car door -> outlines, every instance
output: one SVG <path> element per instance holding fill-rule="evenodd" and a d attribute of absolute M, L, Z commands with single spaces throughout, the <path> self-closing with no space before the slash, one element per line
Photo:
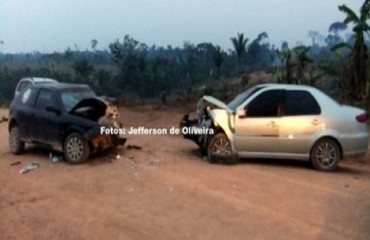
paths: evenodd
<path fill-rule="evenodd" d="M 15 99 L 16 109 L 17 109 L 16 118 L 20 133 L 22 139 L 25 140 L 30 140 L 31 138 L 31 129 L 33 129 L 34 113 L 34 107 L 35 101 L 37 94 L 37 89 L 33 88 L 28 88 L 17 98 Z"/>
<path fill-rule="evenodd" d="M 37 142 L 44 143 L 50 145 L 54 145 L 58 144 L 59 135 L 60 127 L 60 118 L 58 114 L 54 112 L 46 110 L 48 109 L 46 108 L 52 106 L 56 109 L 60 109 L 59 103 L 58 103 L 56 95 L 54 92 L 48 89 L 40 89 L 36 102 L 35 107 L 37 111 L 37 114 L 35 114 L 35 122 L 37 122 L 36 126 L 34 126 L 33 137 Z"/>
<path fill-rule="evenodd" d="M 305 155 L 309 154 L 311 143 L 316 134 L 324 128 L 324 123 L 323 118 L 321 115 L 321 109 L 318 103 L 312 94 L 306 90 L 286 90 L 283 105 L 283 113 L 280 122 L 280 144 L 281 152 L 289 154 Z"/>
<path fill-rule="evenodd" d="M 279 129 L 280 120 L 279 113 L 280 105 L 283 93 L 283 90 L 277 89 L 270 89 L 262 92 L 252 99 L 246 101 L 249 101 L 244 108 L 245 115 L 240 115 L 235 117 L 235 130 L 234 145 L 236 150 L 243 155 L 242 152 L 250 154 L 259 153 L 262 155 L 277 151 L 278 147 Z"/>

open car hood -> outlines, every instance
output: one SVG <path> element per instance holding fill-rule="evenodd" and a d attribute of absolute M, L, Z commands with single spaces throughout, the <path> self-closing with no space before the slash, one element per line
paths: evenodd
<path fill-rule="evenodd" d="M 90 108 L 94 109 L 97 118 L 103 116 L 105 113 L 107 106 L 105 102 L 97 98 L 87 98 L 82 100 L 73 107 L 69 112 L 70 114 L 74 115 L 80 111 L 81 109 Z"/>
<path fill-rule="evenodd" d="M 224 109 L 230 111 L 230 108 L 223 102 L 211 96 L 203 96 L 202 99 L 203 101 L 213 105 L 218 108 Z"/>

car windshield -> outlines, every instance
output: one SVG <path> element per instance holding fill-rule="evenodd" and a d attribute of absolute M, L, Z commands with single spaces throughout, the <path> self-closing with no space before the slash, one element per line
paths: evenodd
<path fill-rule="evenodd" d="M 69 111 L 78 103 L 82 100 L 87 98 L 91 98 L 96 97 L 95 93 L 89 88 L 70 88 L 72 89 L 67 89 L 61 92 L 61 96 L 63 104 L 66 110 Z"/>
<path fill-rule="evenodd" d="M 233 111 L 235 111 L 238 106 L 240 105 L 253 94 L 263 88 L 264 87 L 258 86 L 260 87 L 254 87 L 250 88 L 244 92 L 236 96 L 228 105 L 229 108 Z"/>

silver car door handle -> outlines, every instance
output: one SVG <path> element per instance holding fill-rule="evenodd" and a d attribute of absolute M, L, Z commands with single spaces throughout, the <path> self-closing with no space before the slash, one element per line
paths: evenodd
<path fill-rule="evenodd" d="M 311 121 L 311 124 L 314 125 L 318 125 L 322 123 L 320 120 L 316 119 L 315 119 Z"/>

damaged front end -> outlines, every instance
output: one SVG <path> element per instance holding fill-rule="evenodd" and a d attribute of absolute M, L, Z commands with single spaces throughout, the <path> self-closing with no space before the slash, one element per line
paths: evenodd
<path fill-rule="evenodd" d="M 196 119 L 189 119 L 189 114 L 184 115 L 180 123 L 180 127 L 182 130 L 183 135 L 185 139 L 189 139 L 193 141 L 201 148 L 204 153 L 207 148 L 208 144 L 211 138 L 215 135 L 220 132 L 224 132 L 227 136 L 231 136 L 230 124 L 230 116 L 227 105 L 220 101 L 210 96 L 204 96 L 198 101 L 196 111 L 198 118 Z"/>
<path fill-rule="evenodd" d="M 102 99 L 98 98 L 89 98 L 83 100 L 76 105 L 70 112 L 71 115 L 86 119 L 94 122 L 91 127 L 88 128 L 88 130 L 84 131 L 83 136 L 90 144 L 91 150 L 96 153 L 101 152 L 108 149 L 113 148 L 119 145 L 124 145 L 127 139 L 120 137 L 120 134 L 122 125 L 119 119 L 119 111 L 117 107 L 111 103 Z M 112 129 L 107 133 L 101 129 L 104 128 Z"/>
<path fill-rule="evenodd" d="M 181 131 L 182 132 L 185 139 L 188 139 L 194 141 L 201 149 L 205 149 L 207 145 L 209 138 L 213 136 L 215 132 L 214 126 L 212 125 L 212 121 L 211 119 L 207 119 L 204 117 L 197 119 L 189 119 L 189 114 L 185 114 L 187 115 L 184 115 L 180 123 L 180 127 Z"/>
<path fill-rule="evenodd" d="M 198 119 L 189 119 L 189 114 L 185 115 L 180 123 L 180 127 L 185 138 L 194 141 L 200 148 L 202 155 L 206 155 L 208 160 L 210 163 L 231 164 L 238 161 L 238 155 L 235 150 L 233 142 L 234 124 L 235 113 L 230 110 L 226 104 L 210 96 L 204 96 L 198 103 L 196 112 L 198 116 Z"/>
<path fill-rule="evenodd" d="M 90 144 L 92 149 L 91 150 L 96 153 L 101 152 L 105 150 L 113 148 L 119 145 L 124 145 L 127 139 L 125 138 L 120 137 L 119 132 L 118 130 L 116 135 L 113 130 L 113 134 L 108 134 L 102 133 L 101 129 L 102 125 L 99 125 L 91 129 L 84 134 L 84 138 L 87 139 Z"/>

